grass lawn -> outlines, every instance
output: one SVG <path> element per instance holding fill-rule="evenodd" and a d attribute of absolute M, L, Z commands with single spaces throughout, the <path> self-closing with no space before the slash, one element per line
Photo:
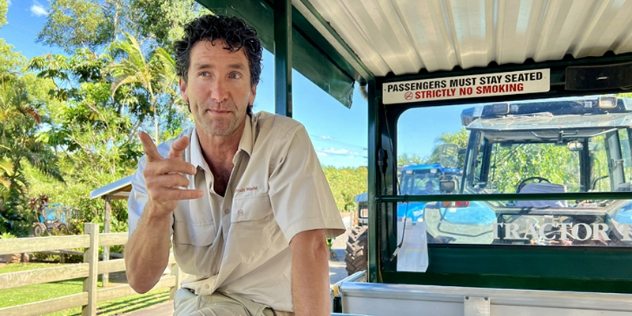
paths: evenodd
<path fill-rule="evenodd" d="M 24 304 L 69 295 L 79 293 L 83 291 L 83 279 L 64 280 L 63 281 L 26 286 L 2 290 L 0 290 L 0 308 Z M 98 315 L 115 315 L 133 311 L 169 300 L 169 289 L 161 289 L 149 292 L 145 294 L 126 297 L 98 304 Z M 61 266 L 63 264 L 45 263 L 20 263 L 16 264 L 7 264 L 0 267 L 0 274 L 14 272 Z M 47 314 L 56 316 L 67 315 L 81 315 L 81 306 L 68 310 Z M 99 280 L 97 288 L 102 288 L 102 284 Z"/>

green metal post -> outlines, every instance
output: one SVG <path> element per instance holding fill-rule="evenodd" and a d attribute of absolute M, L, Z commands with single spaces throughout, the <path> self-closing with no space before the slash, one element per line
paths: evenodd
<path fill-rule="evenodd" d="M 368 241 L 368 282 L 379 282 L 378 275 L 379 266 L 378 263 L 380 251 L 378 247 L 378 223 L 377 219 L 378 213 L 376 199 L 378 194 L 377 173 L 377 153 L 379 146 L 378 141 L 380 137 L 378 107 L 376 96 L 376 81 L 371 79 L 368 83 L 368 174 L 368 198 L 369 218 Z"/>
<path fill-rule="evenodd" d="M 275 66 L 275 99 L 276 101 L 275 110 L 276 114 L 292 117 L 292 44 L 292 7 L 291 0 L 276 0 L 274 3 L 274 44 Z"/>

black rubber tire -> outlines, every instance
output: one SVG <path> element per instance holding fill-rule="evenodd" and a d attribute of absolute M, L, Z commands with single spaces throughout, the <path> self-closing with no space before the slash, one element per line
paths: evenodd
<path fill-rule="evenodd" d="M 57 225 L 56 229 L 59 233 L 68 234 L 69 231 L 68 226 L 66 223 L 61 223 Z"/>
<path fill-rule="evenodd" d="M 368 226 L 359 226 L 352 229 L 349 234 L 347 243 L 345 260 L 346 264 L 346 269 L 349 275 L 361 271 L 366 270 L 368 266 L 367 261 L 367 231 Z"/>
<path fill-rule="evenodd" d="M 42 223 L 34 223 L 33 230 L 33 235 L 36 237 L 42 235 L 45 231 L 46 233 L 47 229 L 46 226 Z"/>

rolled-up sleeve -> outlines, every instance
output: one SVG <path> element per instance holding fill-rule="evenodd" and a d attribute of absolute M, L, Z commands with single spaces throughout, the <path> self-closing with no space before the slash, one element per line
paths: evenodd
<path fill-rule="evenodd" d="M 323 229 L 327 238 L 332 238 L 342 234 L 345 230 L 341 217 L 336 205 L 331 191 L 317 156 L 305 128 L 301 125 L 292 132 L 285 134 L 285 139 L 280 140 L 276 158 L 272 160 L 273 166 L 269 181 L 269 194 L 272 207 L 276 220 L 288 242 L 288 244 L 297 233 L 310 230 Z"/>

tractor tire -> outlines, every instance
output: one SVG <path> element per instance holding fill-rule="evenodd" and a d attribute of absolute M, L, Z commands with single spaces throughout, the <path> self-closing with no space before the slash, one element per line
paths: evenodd
<path fill-rule="evenodd" d="M 59 223 L 56 228 L 57 232 L 65 234 L 68 234 L 69 230 L 69 228 L 67 224 L 65 223 Z"/>
<path fill-rule="evenodd" d="M 33 223 L 33 234 L 36 238 L 37 237 L 41 235 L 48 230 L 47 229 L 45 225 L 45 224 L 37 222 L 39 223 Z"/>
<path fill-rule="evenodd" d="M 357 226 L 350 231 L 347 243 L 345 260 L 346 264 L 346 269 L 349 276 L 360 271 L 366 270 L 368 266 L 367 261 L 367 232 L 368 226 Z"/>

